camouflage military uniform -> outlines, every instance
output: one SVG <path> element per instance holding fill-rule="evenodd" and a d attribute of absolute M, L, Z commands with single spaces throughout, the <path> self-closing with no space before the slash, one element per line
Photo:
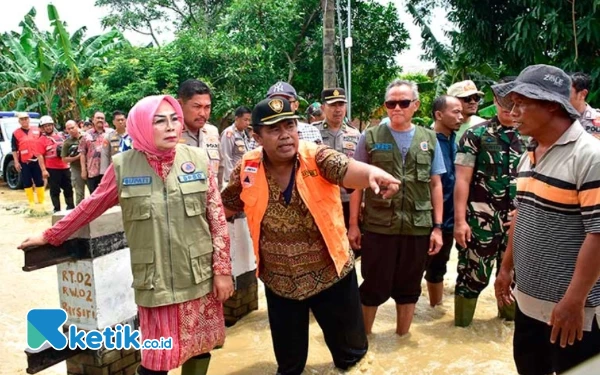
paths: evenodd
<path fill-rule="evenodd" d="M 516 185 L 517 167 L 525 146 L 517 130 L 501 125 L 496 116 L 492 120 L 476 125 L 467 130 L 459 144 L 455 164 L 474 168 L 469 194 L 466 219 L 472 231 L 472 237 L 466 249 L 458 245 L 458 274 L 455 294 L 467 298 L 477 298 L 481 291 L 488 285 L 494 261 L 498 270 L 506 247 L 508 238 L 507 228 L 502 225 L 508 220 L 508 213 L 514 209 L 513 200 L 516 195 Z"/>

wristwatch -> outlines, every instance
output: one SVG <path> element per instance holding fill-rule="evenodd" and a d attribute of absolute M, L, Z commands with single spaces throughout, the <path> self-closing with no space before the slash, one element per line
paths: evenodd
<path fill-rule="evenodd" d="M 433 229 L 442 229 L 442 224 L 440 223 L 434 223 L 433 225 Z"/>

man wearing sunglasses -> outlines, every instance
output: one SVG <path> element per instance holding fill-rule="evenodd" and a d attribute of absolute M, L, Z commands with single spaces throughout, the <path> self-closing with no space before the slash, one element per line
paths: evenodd
<path fill-rule="evenodd" d="M 454 198 L 455 221 L 454 232 L 458 253 L 458 273 L 455 290 L 455 326 L 467 327 L 471 324 L 479 295 L 489 283 L 494 263 L 498 272 L 508 241 L 507 226 L 511 220 L 510 214 L 514 209 L 514 200 L 516 196 L 517 169 L 521 156 L 525 149 L 522 137 L 516 129 L 511 113 L 512 103 L 508 100 L 496 96 L 494 91 L 494 102 L 498 114 L 490 120 L 467 129 L 459 144 L 455 161 L 456 175 Z M 514 305 L 499 307 L 499 316 L 508 320 L 514 320 Z M 515 77 L 505 77 L 499 83 L 505 83 L 513 81 Z"/>
<path fill-rule="evenodd" d="M 320 132 L 324 144 L 344 154 L 350 158 L 353 158 L 360 135 L 360 132 L 345 121 L 347 106 L 347 102 L 345 92 L 342 88 L 330 88 L 322 91 L 322 109 L 325 117 L 323 121 L 313 123 L 312 125 Z M 346 228 L 349 229 L 349 206 L 350 196 L 344 188 L 340 188 L 345 224 Z"/>
<path fill-rule="evenodd" d="M 484 93 L 478 90 L 474 82 L 470 80 L 467 80 L 455 83 L 448 88 L 447 94 L 456 97 L 461 101 L 462 107 L 462 114 L 464 119 L 464 123 L 456 133 L 456 142 L 458 143 L 467 129 L 486 120 L 476 115 L 480 101 Z"/>
<path fill-rule="evenodd" d="M 412 124 L 412 119 L 420 104 L 416 84 L 409 81 L 395 80 L 386 88 L 385 103 L 389 121 L 366 130 L 361 136 L 354 156 L 356 160 L 369 163 L 386 171 L 402 182 L 399 192 L 390 199 L 385 199 L 380 195 L 365 190 L 365 205 L 362 226 L 365 235 L 362 241 L 358 224 L 358 215 L 363 195 L 363 191 L 355 191 L 351 198 L 349 240 L 353 248 L 362 248 L 361 271 L 364 281 L 360 287 L 360 293 L 366 332 L 371 333 L 378 307 L 391 297 L 395 300 L 397 316 L 396 333 L 401 336 L 408 333 L 413 318 L 415 306 L 421 293 L 421 282 L 429 255 L 437 254 L 442 246 L 442 225 L 443 195 L 440 175 L 446 172 L 442 155 L 434 131 Z"/>

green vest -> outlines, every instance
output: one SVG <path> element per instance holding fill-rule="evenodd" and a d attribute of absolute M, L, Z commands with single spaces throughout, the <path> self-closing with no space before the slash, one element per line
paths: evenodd
<path fill-rule="evenodd" d="M 123 219 L 124 229 L 130 250 L 136 304 L 145 307 L 153 307 L 184 302 L 201 297 L 212 291 L 213 283 L 213 249 L 211 236 L 206 216 L 206 207 L 208 184 L 208 162 L 205 150 L 178 144 L 176 150 L 176 155 L 171 171 L 164 182 L 156 174 L 147 161 L 143 153 L 136 150 L 131 150 L 115 155 L 113 159 Z"/>
<path fill-rule="evenodd" d="M 370 156 L 371 164 L 380 168 L 402 181 L 399 192 L 391 199 L 384 199 L 379 195 L 375 195 L 371 189 L 365 189 L 365 204 L 363 226 L 364 230 L 376 233 L 394 235 L 429 235 L 432 227 L 432 208 L 430 188 L 431 171 L 434 154 L 434 150 L 437 145 L 436 134 L 431 130 L 417 126 L 413 139 L 404 162 L 400 151 L 387 125 L 381 125 L 367 129 L 365 134 L 367 151 Z"/>

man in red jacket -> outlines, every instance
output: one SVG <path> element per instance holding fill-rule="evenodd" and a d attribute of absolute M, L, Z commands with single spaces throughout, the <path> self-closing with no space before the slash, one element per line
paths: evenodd
<path fill-rule="evenodd" d="M 42 134 L 39 141 L 40 149 L 40 154 L 43 155 L 43 162 L 49 174 L 48 182 L 50 189 L 50 196 L 54 208 L 54 212 L 60 211 L 60 191 L 62 189 L 66 204 L 68 209 L 74 209 L 73 192 L 71 181 L 71 175 L 69 165 L 62 160 L 61 155 L 61 151 L 64 140 L 63 136 L 55 131 L 53 119 L 49 116 L 42 116 L 40 123 Z"/>

